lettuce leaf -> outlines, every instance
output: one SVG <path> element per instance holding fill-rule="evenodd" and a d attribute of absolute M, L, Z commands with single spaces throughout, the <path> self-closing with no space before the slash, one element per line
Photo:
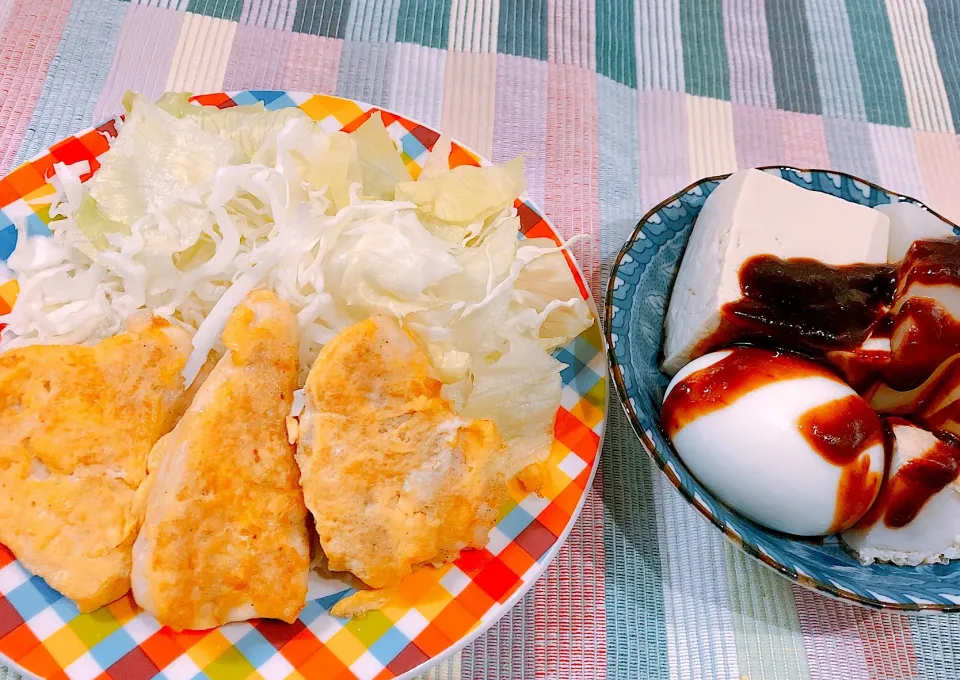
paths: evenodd
<path fill-rule="evenodd" d="M 526 319 L 545 349 L 551 350 L 566 343 L 594 324 L 594 317 L 571 274 L 563 252 L 550 252 L 528 263 L 520 273 L 514 285 L 513 298 L 511 302 L 511 311 L 515 319 Z M 555 245 L 552 240 L 543 238 L 525 240 L 525 245 L 549 248 Z"/>
<path fill-rule="evenodd" d="M 536 341 L 518 336 L 509 339 L 507 351 L 491 362 L 478 363 L 473 369 L 473 386 L 463 404 L 462 415 L 469 418 L 490 418 L 497 424 L 512 453 L 506 472 L 510 478 L 531 463 L 544 458 L 548 452 L 561 396 L 561 372 L 564 365 L 545 352 Z"/>
<path fill-rule="evenodd" d="M 376 112 L 356 130 L 351 135 L 356 144 L 363 186 L 364 195 L 381 200 L 394 200 L 398 184 L 410 182 L 412 178 L 383 123 L 380 112 Z"/>
<path fill-rule="evenodd" d="M 525 190 L 524 166 L 522 156 L 502 165 L 485 167 L 461 166 L 419 181 L 402 183 L 396 186 L 396 198 L 414 203 L 425 214 L 439 221 L 463 225 L 484 220 L 510 207 Z"/>
<path fill-rule="evenodd" d="M 107 218 L 100 211 L 96 200 L 89 194 L 84 194 L 81 199 L 78 208 L 73 216 L 76 225 L 80 230 L 98 250 L 105 250 L 109 247 L 108 234 L 130 234 L 130 226 Z"/>

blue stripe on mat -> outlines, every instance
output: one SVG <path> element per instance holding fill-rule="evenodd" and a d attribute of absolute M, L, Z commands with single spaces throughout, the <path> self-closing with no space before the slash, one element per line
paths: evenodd
<path fill-rule="evenodd" d="M 15 166 L 39 153 L 54 143 L 97 122 L 92 120 L 93 110 L 106 81 L 124 17 L 131 4 L 118 0 L 74 0 L 55 55 L 47 72 L 42 91 L 14 161 Z"/>

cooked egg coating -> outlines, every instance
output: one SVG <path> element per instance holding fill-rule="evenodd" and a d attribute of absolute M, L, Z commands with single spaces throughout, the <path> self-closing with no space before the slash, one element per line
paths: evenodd
<path fill-rule="evenodd" d="M 374 317 L 347 328 L 324 347 L 307 377 L 305 411 L 300 421 L 297 457 L 306 503 L 314 517 L 321 544 L 333 571 L 349 571 L 373 588 L 393 587 L 417 565 L 442 562 L 455 558 L 463 548 L 483 546 L 507 493 L 504 477 L 498 470 L 497 460 L 504 455 L 504 443 L 494 422 L 487 420 L 470 421 L 459 418 L 449 402 L 440 396 L 441 383 L 431 377 L 431 367 L 425 351 L 393 319 Z"/>
<path fill-rule="evenodd" d="M 298 378 L 298 328 L 293 311 L 270 292 L 255 291 L 232 313 L 222 336 L 227 351 L 210 374 L 176 428 L 156 445 L 150 456 L 150 476 L 140 493 L 146 509 L 143 527 L 134 547 L 133 590 L 137 603 L 163 623 L 175 629 L 208 629 L 228 622 L 260 617 L 294 621 L 305 603 L 310 555 L 306 516 L 292 444 L 288 441 L 286 424 Z"/>
<path fill-rule="evenodd" d="M 181 373 L 190 349 L 190 336 L 147 313 L 129 321 L 128 330 L 95 346 L 30 346 L 0 354 L 0 542 L 8 546 L 27 569 L 45 579 L 51 586 L 75 601 L 80 611 L 89 612 L 122 596 L 130 589 L 131 551 L 141 520 L 134 508 L 134 495 L 146 476 L 146 460 L 152 446 L 173 426 L 182 409 L 183 383 Z"/>

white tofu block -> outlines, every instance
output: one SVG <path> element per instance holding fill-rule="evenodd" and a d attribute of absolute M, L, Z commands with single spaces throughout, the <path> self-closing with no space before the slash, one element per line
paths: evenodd
<path fill-rule="evenodd" d="M 911 203 L 896 203 L 876 207 L 876 210 L 886 214 L 890 221 L 890 231 L 887 258 L 888 263 L 897 263 L 901 261 L 914 241 L 924 239 L 937 239 L 955 235 L 951 226 L 935 215 Z"/>
<path fill-rule="evenodd" d="M 739 271 L 744 262 L 756 255 L 767 254 L 782 258 L 812 258 L 831 265 L 887 262 L 889 219 L 883 213 L 822 193 L 807 190 L 762 171 L 746 170 L 734 174 L 722 182 L 706 201 L 699 215 L 684 254 L 669 304 L 665 325 L 664 372 L 671 376 L 692 359 L 699 345 L 717 330 L 723 306 L 741 298 Z"/>

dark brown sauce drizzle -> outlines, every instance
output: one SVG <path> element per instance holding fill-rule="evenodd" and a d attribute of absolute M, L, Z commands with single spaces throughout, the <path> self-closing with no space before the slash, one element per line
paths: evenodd
<path fill-rule="evenodd" d="M 882 518 L 886 526 L 896 529 L 902 528 L 914 520 L 927 502 L 937 493 L 960 476 L 960 441 L 948 433 L 934 432 L 938 439 L 937 444 L 921 456 L 906 463 L 895 473 L 887 477 L 882 483 L 877 500 L 859 522 L 858 527 L 865 530 L 873 526 Z M 908 420 L 900 417 L 889 417 L 884 419 L 886 438 L 885 450 L 888 470 L 891 464 L 894 442 L 893 427 L 898 426 L 916 426 Z"/>
<path fill-rule="evenodd" d="M 894 318 L 892 314 L 887 311 L 877 324 L 871 331 L 870 338 L 875 339 L 885 339 L 889 340 L 892 336 L 893 330 L 893 324 Z"/>
<path fill-rule="evenodd" d="M 922 384 L 942 362 L 960 351 L 960 324 L 935 300 L 923 297 L 909 298 L 898 310 L 893 321 L 895 331 L 912 321 L 896 348 L 887 371 L 886 382 L 898 390 L 912 389 Z M 912 284 L 960 286 L 960 238 L 915 241 L 912 245 L 899 268 L 899 294 L 908 293 Z"/>
<path fill-rule="evenodd" d="M 850 395 L 813 408 L 802 415 L 797 422 L 799 430 L 810 445 L 827 461 L 842 468 L 837 494 L 834 519 L 829 533 L 840 531 L 854 524 L 870 507 L 877 495 L 881 481 L 881 475 L 871 471 L 871 457 L 863 454 L 873 446 L 882 445 L 884 441 L 882 420 L 859 395 Z"/>
<path fill-rule="evenodd" d="M 930 499 L 960 475 L 960 445 L 940 434 L 940 440 L 936 445 L 921 456 L 906 463 L 889 479 L 885 492 L 884 505 L 884 524 L 891 528 L 902 528 L 911 522 Z"/>
<path fill-rule="evenodd" d="M 855 462 L 864 451 L 872 446 L 882 443 L 882 423 L 880 418 L 859 395 L 850 395 L 815 407 L 802 415 L 798 421 L 798 429 L 810 445 L 826 460 L 834 465 L 845 466 Z"/>
<path fill-rule="evenodd" d="M 871 447 L 884 442 L 882 420 L 859 395 L 850 395 L 813 408 L 802 415 L 797 422 L 798 429 L 812 448 L 828 462 L 841 468 L 833 521 L 830 528 L 831 534 L 853 525 L 871 507 L 882 482 L 882 476 L 871 470 L 871 456 L 865 455 Z M 826 368 L 808 359 L 789 353 L 750 347 L 735 347 L 728 356 L 707 367 L 694 372 L 677 383 L 665 400 L 661 412 L 662 425 L 671 439 L 682 429 L 697 418 L 729 406 L 749 392 L 779 381 L 816 376 L 839 382 L 837 376 Z"/>
<path fill-rule="evenodd" d="M 774 346 L 819 355 L 831 350 L 858 348 L 883 318 L 896 290 L 896 267 L 884 264 L 858 264 L 843 266 L 832 266 L 813 259 L 802 258 L 782 259 L 766 253 L 749 258 L 741 267 L 739 276 L 742 298 L 722 307 L 720 328 L 698 345 L 695 356 L 732 343 L 747 342 Z"/>
<path fill-rule="evenodd" d="M 747 393 L 769 384 L 785 380 L 819 375 L 839 382 L 837 376 L 824 367 L 798 355 L 749 347 L 737 347 L 726 357 L 707 367 L 693 372 L 678 383 L 664 401 L 661 412 L 662 425 L 671 439 L 684 427 L 697 418 L 728 406 Z"/>
<path fill-rule="evenodd" d="M 887 370 L 886 382 L 899 391 L 912 389 L 920 385 L 946 360 L 960 351 L 960 324 L 934 299 L 917 297 L 907 300 L 901 307 L 897 315 L 898 324 L 910 323 L 909 327 L 896 347 Z"/>

